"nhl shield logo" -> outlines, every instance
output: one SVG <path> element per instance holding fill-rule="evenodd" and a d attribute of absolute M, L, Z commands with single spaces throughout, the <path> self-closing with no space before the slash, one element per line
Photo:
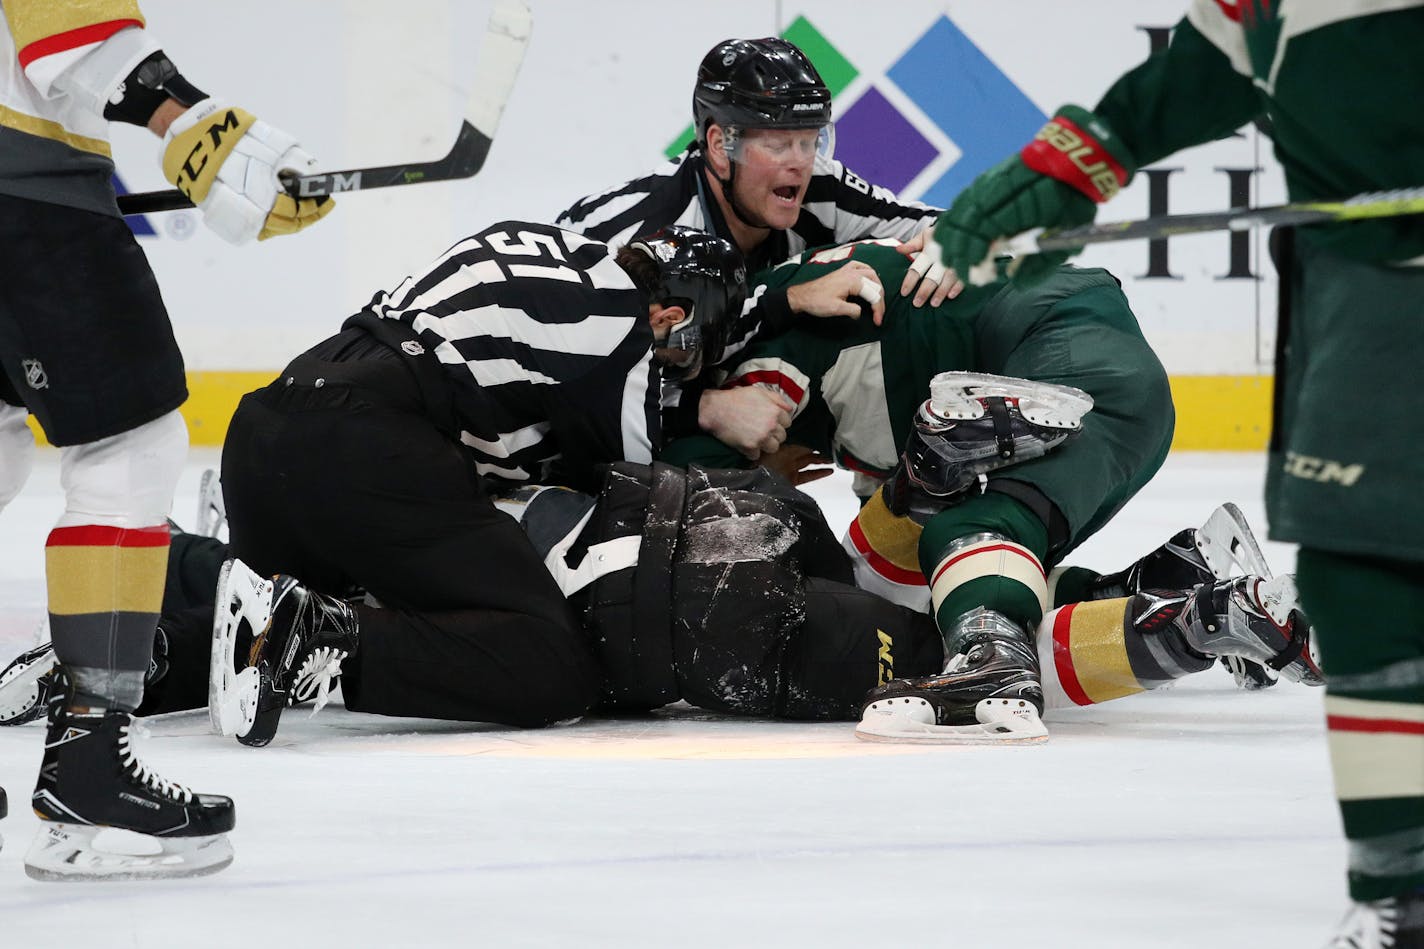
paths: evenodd
<path fill-rule="evenodd" d="M 35 359 L 22 360 L 22 366 L 27 384 L 32 388 L 37 390 L 47 388 L 49 383 L 47 375 L 40 361 Z"/>

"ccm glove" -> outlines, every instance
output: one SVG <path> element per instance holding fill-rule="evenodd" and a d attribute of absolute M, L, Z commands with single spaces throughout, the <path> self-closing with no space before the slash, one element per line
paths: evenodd
<path fill-rule="evenodd" d="M 939 246 L 944 264 L 964 275 L 991 255 L 993 242 L 1039 227 L 1064 228 L 1092 222 L 1097 205 L 1111 198 L 1128 183 L 1138 167 L 1131 153 L 1101 118 L 1082 108 L 1065 105 L 1017 156 L 1011 157 L 980 175 L 937 220 L 932 238 Z M 1077 251 L 1059 251 L 1031 255 L 1015 263 L 1015 280 L 1028 283 L 1048 275 Z"/>
<path fill-rule="evenodd" d="M 165 176 L 202 211 L 206 225 L 229 242 L 237 244 L 295 232 L 319 220 L 332 210 L 334 203 L 329 197 L 293 199 L 285 190 L 279 178 L 280 173 L 306 174 L 314 170 L 315 162 L 290 135 L 254 118 L 251 114 L 208 98 L 195 104 L 173 121 L 167 132 L 161 158 Z"/>

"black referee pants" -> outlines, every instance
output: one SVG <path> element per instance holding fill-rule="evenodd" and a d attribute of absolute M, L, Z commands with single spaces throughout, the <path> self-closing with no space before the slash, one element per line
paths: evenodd
<path fill-rule="evenodd" d="M 418 405 L 326 380 L 320 387 L 284 377 L 243 399 L 234 417 L 223 450 L 222 477 L 233 553 L 260 574 L 289 573 L 318 591 L 339 596 L 359 587 L 378 600 L 382 608 L 358 605 L 360 648 L 344 664 L 342 686 L 347 708 L 380 714 L 538 726 L 585 714 L 598 699 L 600 674 L 579 621 L 515 520 L 498 511 L 482 490 L 467 455 L 422 414 Z"/>

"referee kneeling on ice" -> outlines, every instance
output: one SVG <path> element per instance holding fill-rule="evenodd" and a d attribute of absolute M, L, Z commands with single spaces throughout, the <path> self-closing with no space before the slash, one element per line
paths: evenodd
<path fill-rule="evenodd" d="M 233 554 L 219 584 L 210 711 L 221 730 L 255 746 L 271 741 L 285 706 L 314 697 L 320 706 L 338 673 L 348 709 L 383 714 L 536 726 L 583 715 L 599 698 L 600 672 L 580 623 L 520 526 L 491 502 L 486 482 L 560 484 L 597 493 L 599 466 L 618 461 L 650 462 L 660 441 L 659 412 L 663 379 L 687 378 L 721 358 L 727 328 L 745 300 L 745 266 L 727 241 L 687 228 L 671 226 L 617 249 L 551 226 L 505 221 L 457 243 L 423 272 L 378 295 L 335 334 L 294 359 L 275 382 L 242 398 L 223 446 L 222 477 Z M 245 621 L 257 635 L 246 668 L 234 675 L 237 630 Z"/>

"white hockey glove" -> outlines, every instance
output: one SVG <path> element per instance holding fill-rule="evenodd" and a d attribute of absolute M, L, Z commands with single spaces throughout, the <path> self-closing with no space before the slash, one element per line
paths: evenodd
<path fill-rule="evenodd" d="M 293 233 L 316 222 L 332 210 L 334 203 L 329 197 L 295 199 L 286 193 L 278 176 L 280 172 L 310 173 L 316 164 L 292 136 L 256 119 L 250 113 L 209 98 L 198 102 L 174 120 L 166 134 L 161 159 L 165 176 L 203 212 L 205 225 L 233 244 Z"/>

